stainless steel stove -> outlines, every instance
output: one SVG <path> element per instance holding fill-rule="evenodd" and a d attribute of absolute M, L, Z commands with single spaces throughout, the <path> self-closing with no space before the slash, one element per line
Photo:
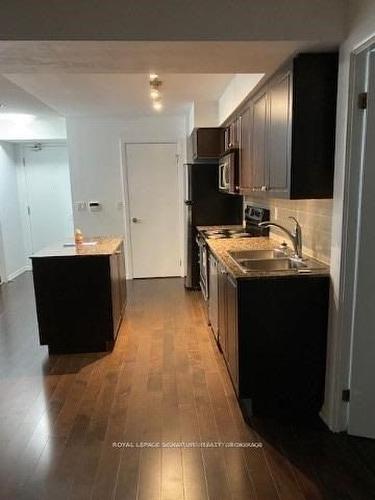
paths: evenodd
<path fill-rule="evenodd" d="M 268 236 L 269 232 L 268 228 L 259 227 L 258 223 L 266 221 L 270 219 L 270 213 L 268 209 L 258 207 L 246 206 L 245 211 L 245 227 L 241 228 L 220 227 L 212 229 L 203 230 L 197 238 L 197 242 L 199 247 L 200 279 L 200 286 L 202 290 L 204 298 L 208 301 L 209 295 L 208 268 L 208 251 L 206 243 L 206 240 L 231 239 L 240 239 L 264 236 Z"/>

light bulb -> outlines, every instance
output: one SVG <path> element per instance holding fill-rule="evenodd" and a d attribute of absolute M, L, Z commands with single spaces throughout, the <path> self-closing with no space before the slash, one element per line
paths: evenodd
<path fill-rule="evenodd" d="M 157 111 L 158 111 L 162 110 L 162 106 L 163 107 L 161 102 L 159 101 L 155 101 L 153 104 L 153 108 Z"/>
<path fill-rule="evenodd" d="M 160 91 L 158 89 L 154 88 L 152 88 L 150 92 L 150 97 L 153 99 L 158 99 L 160 96 Z"/>

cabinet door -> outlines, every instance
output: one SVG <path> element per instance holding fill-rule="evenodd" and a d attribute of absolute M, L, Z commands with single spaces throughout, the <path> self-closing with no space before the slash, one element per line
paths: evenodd
<path fill-rule="evenodd" d="M 276 192 L 288 192 L 289 184 L 290 154 L 291 110 L 291 74 L 289 72 L 282 75 L 270 86 L 268 94 L 269 116 L 268 138 L 267 142 L 268 158 L 268 177 L 267 186 L 268 190 Z"/>
<path fill-rule="evenodd" d="M 121 310 L 122 314 L 126 305 L 127 298 L 126 277 L 125 259 L 124 252 L 124 246 L 122 242 L 117 255 L 118 260 L 119 282 L 120 298 Z"/>
<path fill-rule="evenodd" d="M 226 290 L 227 314 L 227 362 L 233 384 L 238 394 L 238 325 L 237 302 L 237 286 L 235 281 L 229 276 L 227 276 Z"/>
<path fill-rule="evenodd" d="M 215 338 L 218 339 L 218 263 L 214 256 L 211 253 L 209 256 L 209 315 L 209 319 Z"/>
<path fill-rule="evenodd" d="M 219 343 L 223 353 L 225 359 L 227 355 L 227 329 L 226 306 L 226 272 L 224 268 L 220 265 L 218 265 L 218 327 Z"/>
<path fill-rule="evenodd" d="M 265 189 L 266 183 L 266 143 L 267 121 L 267 97 L 266 92 L 264 92 L 255 97 L 253 104 L 252 140 L 251 157 L 251 176 L 252 188 L 255 190 Z"/>
<path fill-rule="evenodd" d="M 119 282 L 119 264 L 118 255 L 115 253 L 110 256 L 110 265 L 111 287 L 112 310 L 113 330 L 113 338 L 116 338 L 121 319 L 121 300 Z"/>
<path fill-rule="evenodd" d="M 198 128 L 193 130 L 191 139 L 192 141 L 193 156 L 195 160 L 203 160 L 216 159 L 222 154 L 223 146 L 223 129 L 218 127 L 214 128 Z"/>
<path fill-rule="evenodd" d="M 251 121 L 250 106 L 242 112 L 240 119 L 240 140 L 239 144 L 240 152 L 240 189 L 248 189 L 252 188 L 251 152 L 250 146 L 251 136 Z"/>

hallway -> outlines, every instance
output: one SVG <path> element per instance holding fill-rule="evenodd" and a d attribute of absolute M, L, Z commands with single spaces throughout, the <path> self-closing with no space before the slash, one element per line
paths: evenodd
<path fill-rule="evenodd" d="M 137 280 L 129 283 L 129 300 L 126 316 L 113 352 L 109 354 L 48 356 L 46 348 L 39 346 L 30 272 L 0 288 L 0 499 L 157 499 L 216 500 L 257 498 L 261 500 L 288 499 L 375 499 L 375 447 L 373 442 L 329 433 L 318 426 L 313 429 L 254 420 L 250 429 L 243 420 L 221 356 L 206 325 L 199 292 L 185 292 L 181 279 Z M 223 442 L 262 443 L 262 447 L 125 447 L 125 443 L 164 443 L 181 442 Z"/>

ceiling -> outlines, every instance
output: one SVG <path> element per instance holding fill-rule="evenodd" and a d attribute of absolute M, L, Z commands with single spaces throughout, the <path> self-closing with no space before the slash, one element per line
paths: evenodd
<path fill-rule="evenodd" d="M 68 117 L 79 116 L 120 116 L 130 118 L 155 114 L 149 94 L 149 74 L 11 74 L 6 76 L 15 84 L 42 101 L 61 115 Z M 215 101 L 221 96 L 233 75 L 229 74 L 218 74 L 214 75 L 206 74 L 159 74 L 163 82 L 162 89 L 163 114 L 180 114 L 186 112 L 193 101 Z"/>
<path fill-rule="evenodd" d="M 163 114 L 176 114 L 186 111 L 193 101 L 216 101 L 222 94 L 234 74 L 243 73 L 260 73 L 269 74 L 294 53 L 305 49 L 314 50 L 321 48 L 316 44 L 292 41 L 286 42 L 158 42 L 28 41 L 1 41 L 0 47 L 0 101 L 6 104 L 6 111 L 38 114 L 56 112 L 64 116 L 111 116 L 134 117 L 154 114 L 149 96 L 148 76 L 150 72 L 157 72 L 163 81 Z"/>
<path fill-rule="evenodd" d="M 138 42 L 104 41 L 0 41 L 0 73 L 147 73 L 151 72 L 170 73 L 265 73 L 273 71 L 281 62 L 297 51 L 320 47 L 316 43 L 299 41 L 267 42 Z"/>
<path fill-rule="evenodd" d="M 41 116 L 45 116 L 56 115 L 55 111 L 40 100 L 25 91 L 16 85 L 15 85 L 6 78 L 0 75 L 0 104 L 5 104 L 6 106 L 0 109 L 0 112 L 13 113 L 22 113 Z"/>

